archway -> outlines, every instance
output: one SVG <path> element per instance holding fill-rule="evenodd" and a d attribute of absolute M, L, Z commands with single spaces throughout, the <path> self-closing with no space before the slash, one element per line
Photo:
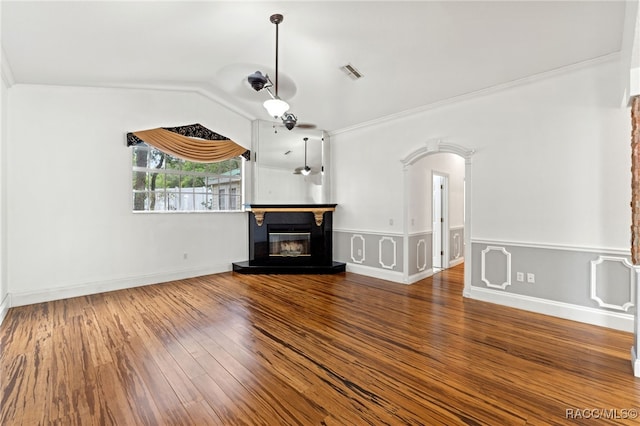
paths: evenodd
<path fill-rule="evenodd" d="M 418 160 L 430 155 L 445 153 L 455 154 L 463 158 L 465 162 L 464 171 L 465 178 L 464 201 L 464 259 L 465 263 L 464 282 L 464 289 L 463 293 L 466 298 L 470 295 L 472 263 L 471 252 L 472 180 L 472 157 L 475 151 L 455 144 L 448 143 L 438 139 L 429 141 L 423 146 L 411 153 L 402 160 L 403 168 L 403 216 L 404 220 L 403 239 L 404 243 L 403 252 L 408 255 L 410 249 L 409 242 L 410 231 L 408 226 L 411 222 L 410 211 L 410 201 L 411 197 L 409 173 Z M 413 282 L 409 272 L 409 256 L 405 254 L 404 258 L 404 281 L 407 283 Z"/>

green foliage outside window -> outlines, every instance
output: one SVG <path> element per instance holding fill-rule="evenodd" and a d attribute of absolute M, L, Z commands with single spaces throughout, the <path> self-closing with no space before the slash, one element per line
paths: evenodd
<path fill-rule="evenodd" d="M 242 210 L 242 156 L 215 163 L 198 163 L 184 160 L 173 157 L 145 144 L 139 144 L 133 148 L 132 164 L 133 168 L 133 211 L 196 211 L 219 210 Z"/>

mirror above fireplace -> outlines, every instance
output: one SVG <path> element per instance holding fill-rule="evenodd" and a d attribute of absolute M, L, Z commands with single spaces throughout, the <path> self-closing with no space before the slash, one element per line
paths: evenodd
<path fill-rule="evenodd" d="M 325 131 L 318 129 L 295 128 L 289 131 L 277 122 L 258 120 L 253 122 L 253 143 L 252 150 L 255 154 L 256 161 L 254 166 L 252 183 L 253 188 L 251 202 L 262 204 L 322 204 L 330 201 L 329 168 L 329 137 Z M 303 175 L 302 170 L 306 164 L 312 172 L 307 175 Z M 307 139 L 305 152 L 305 137 Z"/>

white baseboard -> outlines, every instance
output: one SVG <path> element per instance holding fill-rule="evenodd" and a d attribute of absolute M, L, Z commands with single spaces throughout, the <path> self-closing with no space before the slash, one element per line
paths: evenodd
<path fill-rule="evenodd" d="M 371 267 L 347 262 L 346 271 L 368 276 L 375 278 L 382 279 L 402 284 L 413 284 L 423 279 L 430 277 L 434 274 L 433 269 L 429 269 L 410 276 L 405 279 L 404 275 L 400 272 Z M 455 266 L 464 262 L 464 257 L 451 262 L 449 267 Z"/>
<path fill-rule="evenodd" d="M 633 371 L 635 377 L 640 377 L 640 359 L 638 359 L 635 349 L 635 347 L 631 347 L 631 359 Z"/>
<path fill-rule="evenodd" d="M 11 295 L 7 294 L 0 304 L 0 325 L 1 325 L 11 305 L 10 304 L 10 296 Z"/>
<path fill-rule="evenodd" d="M 349 272 L 369 276 L 375 278 L 381 279 L 398 283 L 405 284 L 404 277 L 401 272 L 388 270 L 350 263 L 346 263 L 346 271 Z"/>
<path fill-rule="evenodd" d="M 634 315 L 608 311 L 561 302 L 527 296 L 490 289 L 472 286 L 469 293 L 468 297 L 483 301 L 507 306 L 566 319 L 619 330 L 634 333 Z"/>
<path fill-rule="evenodd" d="M 421 280 L 432 276 L 433 274 L 433 269 L 428 269 L 426 270 L 421 272 L 417 274 L 412 275 L 408 277 L 406 283 L 409 284 L 413 284 Z"/>
<path fill-rule="evenodd" d="M 449 266 L 450 268 L 461 264 L 464 263 L 464 257 L 459 257 L 459 258 L 452 260 L 449 262 Z"/>
<path fill-rule="evenodd" d="M 55 288 L 38 291 L 18 293 L 10 293 L 11 306 L 20 306 L 94 294 L 154 284 L 206 275 L 231 271 L 231 264 L 225 264 L 205 268 L 189 269 L 128 277 L 118 278 L 72 286 Z"/>

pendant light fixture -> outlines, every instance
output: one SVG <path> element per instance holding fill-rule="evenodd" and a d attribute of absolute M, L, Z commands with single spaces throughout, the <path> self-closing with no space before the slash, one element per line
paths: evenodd
<path fill-rule="evenodd" d="M 302 174 L 306 176 L 310 174 L 311 170 L 309 166 L 307 164 L 307 144 L 308 138 L 306 137 L 304 138 L 305 148 L 305 156 L 304 167 L 301 171 Z"/>
<path fill-rule="evenodd" d="M 276 38 L 275 61 L 275 86 L 271 81 L 268 75 L 263 75 L 259 70 L 248 76 L 248 80 L 252 88 L 257 91 L 266 89 L 271 98 L 265 101 L 263 105 L 269 114 L 276 119 L 281 117 L 286 128 L 290 130 L 296 125 L 297 119 L 292 113 L 288 113 L 289 104 L 280 98 L 278 94 L 278 70 L 279 48 L 279 25 L 283 20 L 283 14 L 274 14 L 270 16 L 270 22 L 276 25 Z M 270 89 L 271 87 L 275 87 L 275 94 Z"/>

